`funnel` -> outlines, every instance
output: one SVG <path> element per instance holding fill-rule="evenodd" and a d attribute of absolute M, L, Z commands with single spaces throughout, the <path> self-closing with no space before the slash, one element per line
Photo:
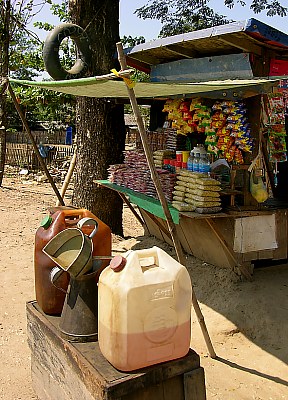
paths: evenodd
<path fill-rule="evenodd" d="M 52 238 L 47 245 L 43 248 L 43 252 L 53 260 L 63 271 L 67 271 L 70 275 L 72 277 L 76 278 L 88 272 L 92 267 L 92 255 L 93 245 L 91 240 L 96 233 L 97 232 L 98 224 L 94 219 L 88 218 L 82 218 L 77 225 L 79 228 L 69 228 L 62 231 Z M 91 234 L 88 236 L 83 233 L 80 228 L 84 225 L 94 225 L 95 227 Z"/>

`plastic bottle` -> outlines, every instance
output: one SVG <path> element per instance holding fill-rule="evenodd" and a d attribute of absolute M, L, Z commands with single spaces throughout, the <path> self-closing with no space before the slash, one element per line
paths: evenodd
<path fill-rule="evenodd" d="M 193 160 L 193 172 L 199 172 L 199 168 L 200 154 L 198 153 L 197 152 Z"/>
<path fill-rule="evenodd" d="M 185 267 L 180 264 L 161 249 L 154 246 L 153 248 L 128 252 L 124 257 L 118 256 L 113 259 L 108 267 L 100 275 L 98 286 L 98 333 L 99 345 L 102 353 L 113 366 L 122 371 L 130 371 L 151 365 L 185 356 L 189 350 L 191 331 L 191 299 L 192 293 L 190 277 Z"/>
<path fill-rule="evenodd" d="M 204 153 L 202 153 L 199 160 L 199 172 L 202 173 L 208 174 L 210 171 L 210 163 L 208 158 L 206 154 Z"/>
<path fill-rule="evenodd" d="M 190 156 L 188 157 L 187 166 L 188 171 L 193 171 L 193 163 L 194 157 L 192 151 L 190 152 Z"/>
<path fill-rule="evenodd" d="M 37 231 L 35 236 L 34 257 L 35 287 L 37 303 L 44 313 L 52 315 L 57 315 L 61 314 L 66 293 L 52 285 L 50 276 L 51 270 L 55 267 L 55 263 L 42 251 L 43 247 L 57 234 L 61 231 L 67 228 L 76 226 L 79 220 L 84 217 L 89 217 L 98 221 L 98 230 L 96 234 L 93 238 L 93 255 L 110 256 L 112 247 L 111 240 L 111 231 L 109 227 L 101 221 L 93 214 L 87 210 L 83 209 L 62 209 L 61 208 L 50 215 L 45 217 Z M 66 291 L 69 283 L 69 277 L 68 273 L 63 273 L 57 282 L 57 286 Z M 88 235 L 92 232 L 93 226 L 83 226 L 82 231 Z M 97 275 L 97 279 L 102 269 L 110 262 L 105 262 Z"/>

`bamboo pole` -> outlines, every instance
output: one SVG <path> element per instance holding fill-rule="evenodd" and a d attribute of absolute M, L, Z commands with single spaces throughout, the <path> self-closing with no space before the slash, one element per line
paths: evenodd
<path fill-rule="evenodd" d="M 48 170 L 46 165 L 41 156 L 38 148 L 27 121 L 18 103 L 14 92 L 9 82 L 8 84 L 8 89 L 16 109 L 24 126 L 27 133 L 30 139 L 36 155 L 42 168 L 46 175 L 59 201 L 62 206 L 64 206 L 65 205 L 63 199 L 60 194 Z"/>
<path fill-rule="evenodd" d="M 155 167 L 151 150 L 148 143 L 144 125 L 140 111 L 137 103 L 135 94 L 133 89 L 129 89 L 127 85 L 128 93 L 131 105 L 135 116 L 139 131 L 144 150 L 147 160 L 150 171 L 161 205 L 162 205 L 167 222 L 169 231 L 171 235 L 179 262 L 185 266 L 185 259 L 179 239 L 176 233 L 175 225 L 174 225 L 171 214 L 169 210 L 168 205 L 161 186 L 160 180 Z M 127 68 L 126 59 L 123 50 L 122 43 L 120 42 L 116 44 L 117 48 L 120 65 L 122 70 L 124 70 Z"/>
<path fill-rule="evenodd" d="M 69 168 L 66 175 L 60 191 L 60 196 L 61 194 L 62 199 L 64 199 L 65 194 L 71 179 L 76 163 L 76 158 L 77 150 L 75 146 L 74 152 L 72 158 L 70 162 Z M 58 199 L 55 206 L 59 206 L 61 205 L 59 201 Z"/>
<path fill-rule="evenodd" d="M 185 266 L 186 261 L 179 238 L 177 234 L 175 225 L 172 218 L 168 205 L 161 186 L 160 180 L 155 167 L 151 150 L 149 146 L 145 129 L 134 91 L 134 90 L 127 86 L 128 95 L 136 120 L 145 154 L 154 184 L 165 215 L 169 231 L 172 239 L 179 263 Z M 209 354 L 212 358 L 216 358 L 216 354 L 213 347 L 205 322 L 204 318 L 198 303 L 198 302 L 192 286 L 192 303 L 204 337 Z M 118 57 L 122 72 L 127 69 L 126 58 L 123 51 L 123 47 L 121 41 L 116 44 L 117 47 Z"/>

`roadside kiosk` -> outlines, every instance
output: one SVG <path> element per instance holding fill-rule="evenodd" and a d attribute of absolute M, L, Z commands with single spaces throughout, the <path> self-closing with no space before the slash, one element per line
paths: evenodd
<path fill-rule="evenodd" d="M 240 163 L 226 156 L 224 151 L 211 153 L 212 161 L 219 159 L 226 160 L 228 164 L 229 184 L 221 191 L 222 210 L 217 213 L 200 213 L 179 211 L 171 207 L 171 211 L 181 243 L 185 251 L 213 265 L 235 269 L 248 276 L 252 273 L 254 263 L 258 260 L 287 260 L 287 205 L 285 197 L 287 186 L 285 176 L 287 169 L 285 118 L 286 108 L 286 80 L 279 80 L 272 85 L 273 79 L 288 76 L 288 35 L 281 32 L 255 19 L 247 20 L 157 40 L 135 46 L 126 50 L 127 64 L 150 74 L 150 79 L 156 86 L 162 83 L 183 85 L 183 94 L 150 99 L 151 109 L 150 133 L 152 150 L 182 150 L 176 139 L 171 148 L 171 136 L 183 137 L 187 120 L 179 124 L 179 114 L 171 121 L 165 112 L 165 101 L 176 101 L 184 119 L 179 99 L 191 105 L 199 96 L 210 108 L 217 103 L 236 104 L 243 103 L 249 125 L 252 147 L 248 152 L 242 151 L 243 159 Z M 163 212 L 155 199 L 121 185 L 108 182 L 100 183 L 127 196 L 134 203 L 138 205 L 140 212 L 149 233 L 167 242 L 172 244 Z M 255 201 L 250 191 L 251 169 L 265 181 L 271 197 L 263 203 Z M 206 145 L 205 136 L 188 129 L 185 134 L 195 143 L 202 143 Z M 197 85 L 202 85 L 201 92 L 192 93 Z M 252 80 L 259 84 L 251 87 Z M 280 129 L 282 134 L 278 135 L 275 130 Z"/>

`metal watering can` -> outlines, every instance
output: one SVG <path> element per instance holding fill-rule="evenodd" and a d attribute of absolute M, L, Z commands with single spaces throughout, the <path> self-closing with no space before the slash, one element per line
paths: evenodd
<path fill-rule="evenodd" d="M 53 260 L 61 268 L 55 267 L 58 269 L 53 271 L 52 278 L 52 282 L 56 280 L 57 275 L 62 271 L 68 272 L 72 278 L 72 276 L 76 278 L 88 272 L 92 267 L 92 258 L 93 244 L 91 239 L 95 236 L 98 228 L 98 224 L 97 221 L 91 218 L 82 218 L 78 223 L 76 228 L 69 228 L 62 231 L 52 238 L 43 249 L 43 252 Z M 89 236 L 85 235 L 80 229 L 85 225 L 93 225 L 95 227 Z"/>
<path fill-rule="evenodd" d="M 59 233 L 43 248 L 43 252 L 49 256 L 59 267 L 54 267 L 51 272 L 51 282 L 57 287 L 57 280 L 64 270 L 70 274 L 70 280 L 61 316 L 59 327 L 62 337 L 70 341 L 79 342 L 84 342 L 97 340 L 98 336 L 98 299 L 97 276 L 98 271 L 101 266 L 101 257 L 97 257 L 94 261 L 92 256 L 93 246 L 92 238 L 96 234 L 98 227 L 98 222 L 91 218 L 82 218 L 78 223 L 76 228 L 69 228 Z M 85 225 L 94 225 L 95 227 L 89 236 L 85 235 L 80 229 Z"/>

